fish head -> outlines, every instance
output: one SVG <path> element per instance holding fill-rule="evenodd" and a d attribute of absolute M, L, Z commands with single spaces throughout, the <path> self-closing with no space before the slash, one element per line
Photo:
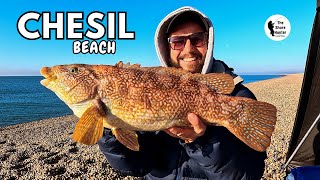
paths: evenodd
<path fill-rule="evenodd" d="M 44 79 L 39 82 L 44 86 L 52 91 L 63 101 L 69 106 L 73 104 L 80 103 L 88 100 L 92 100 L 97 95 L 97 91 L 98 81 L 95 76 L 94 70 L 90 65 L 78 64 L 74 64 L 70 65 L 59 65 L 51 67 L 43 67 L 40 72 Z"/>

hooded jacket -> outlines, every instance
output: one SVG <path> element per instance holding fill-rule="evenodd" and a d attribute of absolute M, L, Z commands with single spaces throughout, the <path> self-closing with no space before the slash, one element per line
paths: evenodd
<path fill-rule="evenodd" d="M 135 152 L 128 149 L 118 142 L 112 134 L 109 129 L 105 129 L 103 137 L 99 140 L 98 144 L 100 149 L 106 157 L 110 165 L 117 171 L 125 175 L 136 176 L 142 176 L 146 179 L 216 179 L 220 180 L 253 179 L 261 179 L 264 169 L 264 160 L 266 157 L 266 152 L 258 152 L 250 148 L 228 131 L 226 128 L 217 126 L 207 126 L 205 134 L 191 143 L 186 144 L 181 140 L 170 136 L 163 131 L 155 132 L 138 132 L 140 148 L 140 152 Z M 256 99 L 252 92 L 241 84 L 242 78 L 233 73 L 233 69 L 228 67 L 223 61 L 213 59 L 214 33 L 212 23 L 203 13 L 191 7 L 182 7 L 172 12 L 161 21 L 155 33 L 155 42 L 156 50 L 162 66 L 167 67 L 168 47 L 166 33 L 172 21 L 179 15 L 185 12 L 191 11 L 200 16 L 206 27 L 209 34 L 208 38 L 208 50 L 205 58 L 205 62 L 201 73 L 218 72 L 227 73 L 233 76 L 236 85 L 234 90 L 231 95 L 234 96 L 241 96 Z"/>
<path fill-rule="evenodd" d="M 161 64 L 164 67 L 168 67 L 169 49 L 167 37 L 167 33 L 170 26 L 175 19 L 180 15 L 187 12 L 193 12 L 200 17 L 205 26 L 206 30 L 208 33 L 208 48 L 205 59 L 203 67 L 201 73 L 204 74 L 211 72 L 221 72 L 221 73 L 225 72 L 231 74 L 234 78 L 235 85 L 236 84 L 243 82 L 243 79 L 239 76 L 233 73 L 233 69 L 227 67 L 227 65 L 220 61 L 216 61 L 213 57 L 214 41 L 214 28 L 211 21 L 203 13 L 192 7 L 186 6 L 174 11 L 167 15 L 159 24 L 156 30 L 154 41 L 155 43 L 155 48 Z"/>

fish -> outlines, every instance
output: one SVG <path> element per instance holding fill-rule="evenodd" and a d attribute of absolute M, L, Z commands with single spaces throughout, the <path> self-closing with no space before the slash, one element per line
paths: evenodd
<path fill-rule="evenodd" d="M 138 64 L 125 64 L 121 61 L 114 65 L 67 64 L 41 68 L 40 73 L 45 78 L 39 82 L 53 92 L 68 106 L 79 119 L 75 127 L 72 139 L 77 142 L 88 145 L 94 145 L 102 137 L 104 128 L 109 128 L 118 141 L 131 150 L 136 151 L 140 150 L 137 131 L 161 131 L 175 126 L 180 127 L 192 126 L 187 120 L 187 115 L 192 112 L 199 116 L 205 125 L 223 126 L 239 139 L 252 149 L 262 152 L 266 150 L 270 143 L 277 119 L 277 110 L 274 105 L 244 97 L 230 96 L 235 87 L 232 76 L 225 73 L 211 73 L 205 74 L 191 73 L 180 68 L 170 67 L 142 67 Z"/>

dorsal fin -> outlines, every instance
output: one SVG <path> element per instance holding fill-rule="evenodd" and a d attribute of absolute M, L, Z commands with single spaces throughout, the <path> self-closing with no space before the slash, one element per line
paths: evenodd
<path fill-rule="evenodd" d="M 160 74 L 178 76 L 182 78 L 188 79 L 200 82 L 207 85 L 209 88 L 214 89 L 217 93 L 228 94 L 232 93 L 232 92 L 234 88 L 234 83 L 233 78 L 231 75 L 223 73 L 215 73 L 201 74 L 197 73 L 193 74 L 187 71 L 180 68 L 169 67 L 163 68 L 165 67 L 153 67 L 155 68 L 146 69 L 154 72 Z"/>
<path fill-rule="evenodd" d="M 228 94 L 232 93 L 232 92 L 234 89 L 234 84 L 233 77 L 228 74 L 222 73 L 214 73 L 204 74 L 200 74 L 196 73 L 198 74 L 191 74 L 190 78 L 197 81 L 207 85 L 209 88 L 214 89 L 217 93 Z"/>
<path fill-rule="evenodd" d="M 121 61 L 120 61 L 114 65 L 116 66 L 114 67 L 125 68 L 130 68 L 135 69 L 136 68 L 140 68 L 141 65 L 139 64 L 133 64 L 131 65 L 129 61 L 127 64 L 125 64 Z"/>
<path fill-rule="evenodd" d="M 209 88 L 213 89 L 218 93 L 226 94 L 230 94 L 233 91 L 234 87 L 234 82 L 232 77 L 228 74 L 223 73 L 219 73 L 199 74 L 200 73 L 193 74 L 187 71 L 180 68 L 172 67 L 162 67 L 158 66 L 154 67 L 141 67 L 140 64 L 136 64 L 130 65 L 129 63 L 124 65 L 122 61 L 121 61 L 116 64 L 117 67 L 132 69 L 135 69 L 147 72 L 152 72 L 161 75 L 177 76 L 181 78 L 188 79 L 200 82 L 207 85 Z"/>
<path fill-rule="evenodd" d="M 123 67 L 123 63 L 124 62 L 120 61 L 116 63 L 115 66 L 116 67 L 122 68 Z"/>

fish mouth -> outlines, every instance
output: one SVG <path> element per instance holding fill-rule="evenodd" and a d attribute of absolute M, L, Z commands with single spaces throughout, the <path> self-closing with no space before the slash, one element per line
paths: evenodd
<path fill-rule="evenodd" d="M 47 67 L 43 67 L 43 69 L 42 67 L 40 71 L 41 75 L 46 79 L 41 80 L 40 83 L 44 86 L 48 86 L 50 83 L 51 82 L 57 79 L 57 77 L 52 69 L 53 68 Z"/>

